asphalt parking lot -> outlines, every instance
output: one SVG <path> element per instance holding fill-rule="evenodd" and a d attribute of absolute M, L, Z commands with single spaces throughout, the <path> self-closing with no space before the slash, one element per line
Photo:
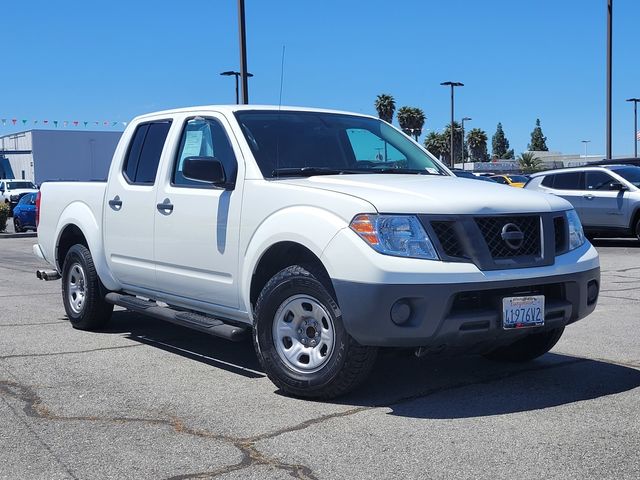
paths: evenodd
<path fill-rule="evenodd" d="M 283 397 L 261 372 L 250 342 L 234 344 L 120 310 L 105 331 L 94 333 L 73 330 L 65 318 L 57 282 L 40 282 L 34 277 L 39 261 L 30 253 L 34 238 L 0 238 L 0 478 L 13 479 L 208 479 L 286 478 L 315 479 L 372 478 L 540 479 L 640 479 L 640 243 L 630 240 L 597 240 L 602 262 L 602 294 L 595 314 L 569 328 L 551 353 L 527 365 L 500 365 L 473 356 L 453 359 L 417 359 L 388 352 L 380 357 L 367 386 L 336 402 L 322 403 Z"/>

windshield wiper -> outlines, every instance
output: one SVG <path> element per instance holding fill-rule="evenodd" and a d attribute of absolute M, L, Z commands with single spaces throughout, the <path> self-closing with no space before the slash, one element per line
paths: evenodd
<path fill-rule="evenodd" d="M 272 176 L 276 178 L 281 177 L 306 177 L 320 175 L 335 175 L 349 173 L 356 173 L 352 170 L 336 169 L 321 167 L 289 167 L 285 168 L 279 168 L 272 171 Z"/>
<path fill-rule="evenodd" d="M 442 175 L 439 173 L 434 173 L 427 170 L 417 169 L 400 168 L 386 167 L 367 169 L 369 173 L 380 173 L 387 174 L 385 173 L 398 174 L 408 174 L 431 175 Z"/>

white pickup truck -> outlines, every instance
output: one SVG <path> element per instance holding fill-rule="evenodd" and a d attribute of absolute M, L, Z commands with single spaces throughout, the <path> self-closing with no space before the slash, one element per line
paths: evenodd
<path fill-rule="evenodd" d="M 36 272 L 43 280 L 62 278 L 62 297 L 68 318 L 76 329 L 99 329 L 109 320 L 114 305 L 235 341 L 251 333 L 261 365 L 274 383 L 288 394 L 326 399 L 348 392 L 367 377 L 379 347 L 412 347 L 420 354 L 449 350 L 478 353 L 502 361 L 529 361 L 552 349 L 566 326 L 590 314 L 597 304 L 600 277 L 598 253 L 585 239 L 578 217 L 567 201 L 551 195 L 455 177 L 426 150 L 392 126 L 374 117 L 325 110 L 248 106 L 209 106 L 166 111 L 138 117 L 128 125 L 115 152 L 107 183 L 43 183 L 38 201 L 38 241 L 33 251 L 56 269 Z"/>

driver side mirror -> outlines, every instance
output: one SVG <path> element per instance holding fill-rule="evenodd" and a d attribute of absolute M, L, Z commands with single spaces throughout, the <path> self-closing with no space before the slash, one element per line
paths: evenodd
<path fill-rule="evenodd" d="M 226 182 L 226 175 L 222 163 L 214 157 L 187 157 L 184 161 L 182 171 L 183 176 L 188 179 L 199 182 L 212 184 L 218 186 L 228 186 Z"/>
<path fill-rule="evenodd" d="M 628 189 L 628 187 L 619 182 L 615 181 L 609 184 L 609 189 L 613 191 L 627 191 Z"/>

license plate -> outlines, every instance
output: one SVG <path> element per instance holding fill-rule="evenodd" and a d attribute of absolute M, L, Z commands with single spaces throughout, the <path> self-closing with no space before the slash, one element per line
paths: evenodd
<path fill-rule="evenodd" d="M 544 303 L 545 297 L 542 295 L 534 296 L 508 297 L 503 298 L 503 329 L 514 329 L 540 326 L 544 325 Z"/>

